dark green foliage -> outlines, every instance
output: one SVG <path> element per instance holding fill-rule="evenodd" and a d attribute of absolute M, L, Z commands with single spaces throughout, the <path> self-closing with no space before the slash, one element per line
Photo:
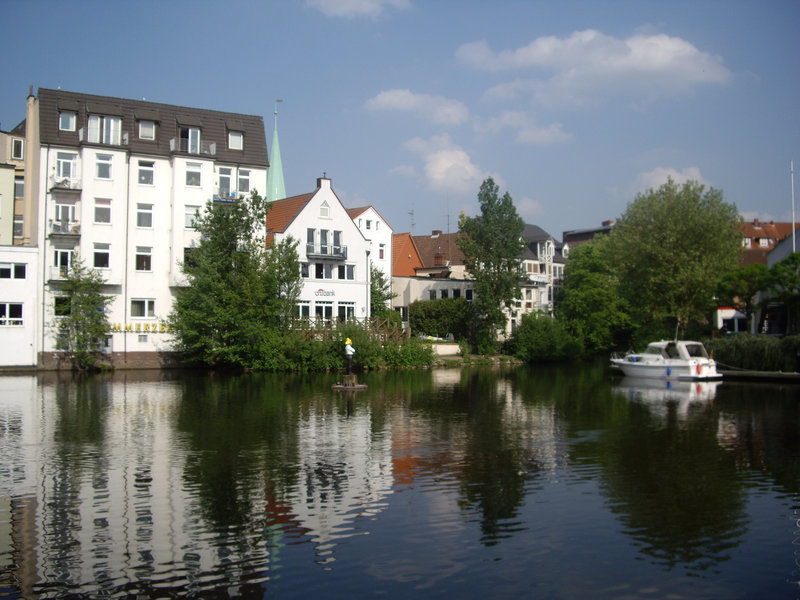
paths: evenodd
<path fill-rule="evenodd" d="M 445 338 L 451 333 L 455 340 L 459 341 L 468 337 L 469 327 L 471 320 L 471 305 L 463 298 L 446 298 L 433 300 L 421 300 L 413 301 L 409 307 L 409 320 L 412 336 L 424 335 Z"/>
<path fill-rule="evenodd" d="M 800 253 L 792 253 L 788 257 L 777 263 L 769 270 L 769 276 L 767 282 L 767 290 L 773 300 L 783 305 L 786 309 L 787 319 L 786 329 L 788 334 L 794 334 L 798 332 L 798 314 L 800 310 Z"/>
<path fill-rule="evenodd" d="M 390 342 L 385 345 L 384 350 L 384 356 L 385 366 L 396 368 L 418 366 L 430 366 L 433 362 L 434 355 L 432 347 L 415 338 L 410 338 L 401 342 Z"/>
<path fill-rule="evenodd" d="M 736 306 L 745 313 L 749 329 L 751 325 L 752 316 L 757 308 L 757 295 L 770 285 L 770 272 L 764 264 L 750 264 L 733 269 L 723 276 L 718 287 L 718 297 L 720 302 Z"/>
<path fill-rule="evenodd" d="M 557 317 L 574 337 L 583 341 L 584 350 L 588 354 L 595 354 L 613 349 L 625 344 L 633 328 L 627 304 L 619 295 L 619 280 L 615 269 L 604 259 L 604 246 L 608 240 L 605 236 L 579 246 L 570 253 L 565 269 L 565 277 L 560 301 L 557 306 Z"/>
<path fill-rule="evenodd" d="M 192 251 L 191 258 L 182 267 L 189 286 L 178 288 L 168 323 L 175 331 L 176 346 L 188 361 L 220 366 L 257 368 L 264 364 L 275 364 L 275 352 L 280 352 L 281 338 L 276 332 L 287 324 L 300 290 L 300 271 L 295 242 L 283 241 L 266 250 L 262 234 L 267 205 L 261 197 L 255 193 L 232 203 L 210 203 L 194 224 L 202 236 L 199 246 Z"/>
<path fill-rule="evenodd" d="M 704 186 L 691 181 L 679 186 L 671 179 L 658 189 L 637 196 L 620 218 L 609 235 L 606 261 L 618 275 L 620 295 L 631 308 L 633 318 L 639 322 L 650 320 L 678 322 L 682 330 L 692 321 L 705 321 L 714 304 L 714 299 L 721 276 L 736 267 L 741 236 L 738 230 L 739 218 L 736 206 L 725 202 L 721 191 L 713 189 L 705 190 Z"/>
<path fill-rule="evenodd" d="M 462 214 L 459 220 L 459 237 L 457 243 L 464 254 L 466 267 L 474 278 L 475 297 L 473 301 L 472 320 L 470 331 L 473 345 L 482 353 L 491 353 L 496 347 L 497 330 L 506 323 L 505 307 L 509 308 L 515 299 L 520 298 L 520 283 L 522 278 L 519 270 L 520 258 L 525 248 L 521 235 L 524 229 L 524 222 L 519 216 L 508 191 L 500 198 L 499 188 L 491 177 L 482 183 L 478 196 L 481 212 L 481 216 L 469 217 Z"/>
<path fill-rule="evenodd" d="M 375 317 L 383 317 L 387 313 L 393 312 L 390 306 L 390 301 L 396 295 L 391 292 L 391 281 L 382 270 L 371 264 L 370 269 L 370 316 Z"/>
<path fill-rule="evenodd" d="M 55 314 L 58 315 L 54 325 L 57 330 L 57 350 L 63 351 L 70 359 L 73 369 L 80 370 L 89 370 L 97 368 L 102 354 L 101 349 L 103 341 L 110 327 L 104 310 L 110 299 L 102 294 L 104 282 L 101 276 L 94 270 L 86 267 L 80 259 L 75 259 L 64 282 L 60 284 L 62 295 L 56 298 Z"/>
<path fill-rule="evenodd" d="M 580 340 L 574 337 L 560 321 L 540 314 L 531 313 L 523 316 L 520 323 L 506 345 L 506 352 L 521 360 L 532 363 L 537 362 L 570 360 L 583 355 L 584 351 Z"/>
<path fill-rule="evenodd" d="M 747 335 L 732 335 L 704 341 L 706 348 L 714 357 L 721 366 L 747 370 L 768 371 L 797 372 L 800 365 L 800 336 L 790 336 L 782 338 L 764 335 L 751 336 Z"/>

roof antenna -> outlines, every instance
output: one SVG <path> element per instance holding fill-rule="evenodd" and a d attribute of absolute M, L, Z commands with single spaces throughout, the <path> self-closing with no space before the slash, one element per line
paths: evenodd
<path fill-rule="evenodd" d="M 415 224 L 414 211 L 414 204 L 413 199 L 411 205 L 411 210 L 407 213 L 410 215 L 411 219 L 411 232 L 413 236 L 413 232 L 416 222 Z"/>

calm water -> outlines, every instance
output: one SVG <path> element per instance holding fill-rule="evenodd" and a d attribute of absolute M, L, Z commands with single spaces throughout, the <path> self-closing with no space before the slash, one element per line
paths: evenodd
<path fill-rule="evenodd" d="M 336 376 L 203 376 L 181 373 L 123 373 L 81 381 L 51 376 L 0 377 L 0 597 L 207 598 L 381 597 L 386 598 L 800 598 L 800 385 L 700 384 L 646 386 L 610 376 L 603 365 L 567 368 L 438 370 L 360 375 L 370 388 L 350 398 L 330 390 Z"/>

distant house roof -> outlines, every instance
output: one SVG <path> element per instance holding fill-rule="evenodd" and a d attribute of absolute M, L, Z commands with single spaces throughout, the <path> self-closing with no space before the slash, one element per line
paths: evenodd
<path fill-rule="evenodd" d="M 423 266 L 418 250 L 410 233 L 401 233 L 392 235 L 392 275 L 396 276 L 411 277 L 416 275 L 415 269 Z"/>
<path fill-rule="evenodd" d="M 793 223 L 768 221 L 764 223 L 757 219 L 754 220 L 740 223 L 739 230 L 744 240 L 749 240 L 749 245 L 744 245 L 740 254 L 739 261 L 740 266 L 752 264 L 768 264 L 768 254 L 773 249 L 783 240 L 792 236 Z"/>
<path fill-rule="evenodd" d="M 465 256 L 458 246 L 457 241 L 463 234 L 460 233 L 446 234 L 439 230 L 433 230 L 430 235 L 420 236 L 412 236 L 414 244 L 418 250 L 421 261 L 426 268 L 453 265 L 465 265 Z"/>
<path fill-rule="evenodd" d="M 81 140 L 81 130 L 88 131 L 88 120 L 91 115 L 121 117 L 122 146 L 134 153 L 161 156 L 188 153 L 180 147 L 180 128 L 188 126 L 200 128 L 201 155 L 211 156 L 218 162 L 263 167 L 268 167 L 267 148 L 263 118 L 259 116 L 177 106 L 151 102 L 40 88 L 38 92 L 40 129 L 40 140 L 43 145 L 61 145 L 76 146 L 87 143 L 85 134 Z M 142 121 L 152 121 L 156 123 L 156 140 L 139 139 L 138 124 Z M 59 114 L 65 111 L 76 112 L 75 131 L 62 131 L 59 127 Z M 244 139 L 242 150 L 229 148 L 229 131 L 241 132 Z"/>
<path fill-rule="evenodd" d="M 346 209 L 349 216 L 354 220 L 368 210 L 371 209 L 375 212 L 386 225 L 391 228 L 391 225 L 386 220 L 373 205 L 368 205 L 368 206 Z"/>
<path fill-rule="evenodd" d="M 552 241 L 555 252 L 552 260 L 557 263 L 561 263 L 566 262 L 561 251 L 564 245 L 540 227 L 535 225 L 526 224 L 522 233 L 522 237 L 526 242 L 526 248 L 523 254 L 522 258 L 532 260 L 544 260 L 544 257 L 539 256 L 539 243 L 543 242 Z"/>
<path fill-rule="evenodd" d="M 591 240 L 598 234 L 609 234 L 614 225 L 614 220 L 607 220 L 602 222 L 601 226 L 596 228 L 577 229 L 573 230 L 563 231 L 562 236 L 562 244 L 568 244 L 573 248 L 581 244 Z"/>

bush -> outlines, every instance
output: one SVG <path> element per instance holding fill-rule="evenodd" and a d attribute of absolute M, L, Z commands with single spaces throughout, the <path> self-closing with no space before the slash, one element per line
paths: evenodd
<path fill-rule="evenodd" d="M 398 367 L 429 366 L 433 363 L 433 350 L 430 344 L 426 344 L 415 338 L 411 338 L 401 342 L 387 342 L 384 347 L 384 357 L 386 366 L 398 368 Z"/>
<path fill-rule="evenodd" d="M 564 325 L 558 320 L 538 314 L 526 314 L 506 345 L 506 352 L 525 362 L 560 361 L 582 356 L 583 352 L 582 344 L 569 333 Z"/>
<path fill-rule="evenodd" d="M 800 359 L 800 336 L 791 336 L 780 338 L 763 335 L 754 336 L 744 335 L 735 335 L 704 341 L 707 349 L 712 352 L 716 361 L 722 366 L 732 367 L 747 370 L 794 372 L 798 370 L 798 363 Z"/>
<path fill-rule="evenodd" d="M 444 299 L 415 301 L 410 304 L 409 311 L 409 319 L 412 336 L 424 335 L 445 338 L 452 334 L 456 341 L 467 338 L 469 327 L 470 304 L 463 298 L 448 298 Z"/>

